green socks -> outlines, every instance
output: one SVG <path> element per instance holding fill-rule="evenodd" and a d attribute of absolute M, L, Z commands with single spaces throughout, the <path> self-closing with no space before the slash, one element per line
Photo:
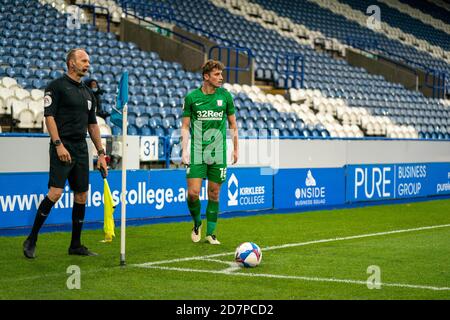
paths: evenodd
<path fill-rule="evenodd" d="M 201 205 L 200 200 L 198 199 L 192 202 L 188 199 L 188 201 L 187 202 L 190 213 L 194 221 L 196 227 L 200 226 L 202 222 L 201 219 L 201 213 L 200 215 Z"/>
<path fill-rule="evenodd" d="M 219 208 L 219 203 L 211 200 L 208 200 L 206 211 L 207 225 L 207 230 L 206 235 L 212 235 L 216 229 L 217 219 Z M 196 227 L 200 226 L 202 223 L 200 211 L 201 211 L 201 205 L 200 200 L 192 201 L 188 200 L 187 202 L 190 213 L 194 221 Z"/>
<path fill-rule="evenodd" d="M 219 203 L 208 199 L 208 203 L 206 211 L 207 223 L 207 230 L 206 235 L 212 235 L 216 229 L 217 219 L 219 208 Z"/>

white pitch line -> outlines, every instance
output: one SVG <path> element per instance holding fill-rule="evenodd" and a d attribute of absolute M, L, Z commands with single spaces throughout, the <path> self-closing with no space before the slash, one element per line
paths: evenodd
<path fill-rule="evenodd" d="M 290 279 L 307 281 L 326 282 L 330 282 L 350 284 L 366 285 L 369 283 L 366 281 L 346 279 L 322 278 L 316 277 L 294 276 L 280 275 L 268 274 L 246 273 L 240 273 L 232 272 L 228 269 L 218 271 L 212 270 L 192 269 L 188 268 L 184 268 L 168 267 L 151 265 L 143 268 L 146 268 L 184 272 L 210 273 L 215 274 L 223 274 L 231 276 L 261 277 L 268 278 Z M 422 285 L 401 284 L 395 283 L 375 283 L 383 287 L 396 287 L 403 288 L 420 289 L 438 291 L 450 291 L 450 287 L 438 287 Z"/>
<path fill-rule="evenodd" d="M 275 246 L 271 246 L 263 248 L 262 249 L 263 252 L 267 251 L 280 249 L 292 247 L 296 247 L 309 245 L 323 243 L 356 239 L 387 235 L 403 233 L 426 230 L 436 229 L 441 228 L 450 227 L 450 224 L 443 224 L 445 225 L 440 225 L 421 227 L 408 229 L 396 230 L 391 231 L 374 233 L 351 236 L 325 239 L 298 243 L 294 243 Z M 145 267 L 157 265 L 162 264 L 174 263 L 195 260 L 204 260 L 206 259 L 224 256 L 233 255 L 236 253 L 234 252 L 228 252 L 226 253 L 212 254 L 210 255 L 181 258 L 168 260 L 164 260 L 131 265 L 138 267 Z"/>

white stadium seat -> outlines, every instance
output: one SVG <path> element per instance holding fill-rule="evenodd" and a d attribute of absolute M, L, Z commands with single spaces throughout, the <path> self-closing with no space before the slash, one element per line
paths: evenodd
<path fill-rule="evenodd" d="M 44 91 L 36 89 L 32 89 L 30 95 L 32 100 L 36 100 L 35 101 L 43 99 L 44 95 Z"/>
<path fill-rule="evenodd" d="M 16 89 L 14 88 L 18 87 L 17 81 L 15 79 L 8 77 L 3 77 L 1 81 L 1 87 L 12 89 Z"/>
<path fill-rule="evenodd" d="M 35 116 L 32 110 L 28 109 L 22 109 L 17 118 L 19 121 L 18 125 L 17 126 L 18 128 L 22 128 L 29 129 L 34 128 L 35 124 Z"/>
<path fill-rule="evenodd" d="M 35 112 L 34 113 L 36 117 L 39 113 L 44 111 L 44 104 L 43 100 L 38 100 L 40 101 L 32 101 L 28 102 L 28 107 L 31 111 Z"/>
<path fill-rule="evenodd" d="M 30 100 L 30 92 L 27 90 L 20 88 L 15 88 L 14 91 L 14 95 L 17 100 L 26 101 Z"/>
<path fill-rule="evenodd" d="M 28 105 L 26 102 L 19 100 L 15 99 L 11 99 L 13 100 L 10 100 L 12 113 L 13 113 L 13 118 L 15 119 L 19 119 L 19 115 L 22 111 L 23 110 L 28 109 Z"/>
<path fill-rule="evenodd" d="M 11 103 L 10 101 L 11 99 L 14 95 L 14 91 L 8 88 L 0 88 L 0 114 L 11 114 Z"/>

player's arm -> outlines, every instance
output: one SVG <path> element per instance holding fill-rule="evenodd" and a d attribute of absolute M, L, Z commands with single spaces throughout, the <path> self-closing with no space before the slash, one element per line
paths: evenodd
<path fill-rule="evenodd" d="M 190 117 L 183 117 L 182 122 L 181 134 L 182 144 L 182 163 L 186 164 L 186 165 L 190 163 L 188 148 L 189 133 L 190 123 Z"/>
<path fill-rule="evenodd" d="M 239 148 L 238 131 L 235 114 L 232 114 L 227 116 L 228 120 L 229 128 L 231 132 L 231 136 L 233 143 L 233 148 L 234 146 L 233 153 L 233 164 L 237 163 L 239 155 Z"/>
<path fill-rule="evenodd" d="M 182 149 L 182 163 L 186 165 L 190 164 L 190 156 L 188 151 L 188 147 L 189 133 L 191 121 L 192 111 L 192 102 L 190 96 L 188 96 L 190 95 L 186 96 L 183 104 L 182 125 L 181 129 Z"/>
<path fill-rule="evenodd" d="M 233 143 L 234 148 L 233 151 L 233 164 L 237 163 L 239 155 L 239 151 L 238 130 L 236 121 L 235 108 L 233 98 L 230 93 L 227 91 L 226 92 L 227 108 L 226 113 L 227 111 L 227 116 L 229 129 L 231 132 L 231 136 Z"/>

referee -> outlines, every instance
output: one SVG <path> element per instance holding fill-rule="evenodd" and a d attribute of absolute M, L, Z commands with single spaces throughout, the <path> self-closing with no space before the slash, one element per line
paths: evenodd
<path fill-rule="evenodd" d="M 67 72 L 61 77 L 49 83 L 45 90 L 44 105 L 44 113 L 46 125 L 51 138 L 49 150 L 50 158 L 50 166 L 48 186 L 49 190 L 47 195 L 39 205 L 31 232 L 23 244 L 23 250 L 25 257 L 32 259 L 35 255 L 36 244 L 39 231 L 49 214 L 51 209 L 61 196 L 67 179 L 74 194 L 74 200 L 72 214 L 72 234 L 71 243 L 68 251 L 69 255 L 93 256 L 97 255 L 81 244 L 81 234 L 85 213 L 85 206 L 89 184 L 89 160 L 86 139 L 87 130 L 98 152 L 97 168 L 103 168 L 107 174 L 107 167 L 105 159 L 105 153 L 102 148 L 100 131 L 96 121 L 96 102 L 94 94 L 81 80 L 89 70 L 90 62 L 89 57 L 84 49 L 77 48 L 69 51 L 66 58 Z"/>

